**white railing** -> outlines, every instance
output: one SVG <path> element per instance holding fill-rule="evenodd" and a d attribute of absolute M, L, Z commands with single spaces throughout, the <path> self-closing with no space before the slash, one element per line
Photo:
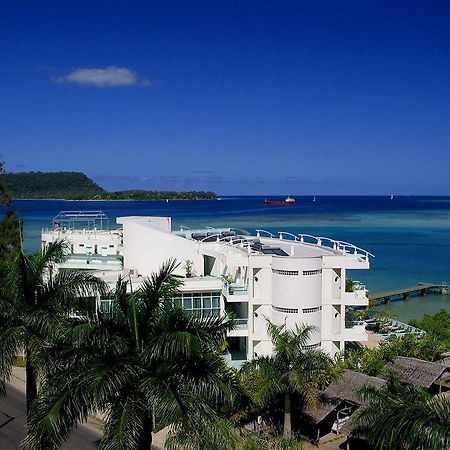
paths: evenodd
<path fill-rule="evenodd" d="M 267 235 L 269 237 L 274 238 L 275 236 L 275 235 L 268 231 L 261 229 L 256 229 L 256 235 L 257 237 L 261 237 L 261 233 Z"/>
<path fill-rule="evenodd" d="M 354 255 L 359 257 L 368 262 L 369 257 L 376 257 L 371 253 L 353 244 L 343 241 L 334 240 L 334 239 L 322 236 L 316 236 L 308 234 L 300 234 L 296 235 L 292 233 L 284 231 L 280 231 L 278 234 L 278 240 L 289 240 L 306 244 L 314 245 L 335 251 L 345 255 Z M 238 235 L 234 236 L 222 236 L 220 233 L 212 235 L 206 236 L 198 242 L 211 242 L 211 238 L 216 238 L 216 242 L 222 242 L 237 247 L 246 248 L 250 253 L 251 249 L 251 245 L 255 242 L 251 238 Z M 256 238 L 265 237 L 273 239 L 277 239 L 274 234 L 266 230 L 260 229 L 256 229 Z"/>
<path fill-rule="evenodd" d="M 280 231 L 282 232 L 278 232 L 279 238 L 281 240 L 287 239 L 284 237 L 287 236 L 289 238 L 293 238 L 293 240 L 298 241 L 299 241 L 299 237 L 289 232 L 288 232 Z"/>
<path fill-rule="evenodd" d="M 305 234 L 299 234 L 300 242 L 304 243 L 311 244 L 323 247 L 338 251 L 345 255 L 346 254 L 350 254 L 357 255 L 368 261 L 369 257 L 375 257 L 373 254 L 365 250 L 350 243 L 342 241 L 335 240 L 327 237 L 321 236 L 318 237 L 316 236 Z M 308 242 L 308 240 L 312 241 L 314 242 Z"/>
<path fill-rule="evenodd" d="M 248 319 L 244 318 L 237 318 L 239 319 L 234 319 L 234 325 L 235 323 L 234 329 L 238 330 L 247 329 L 248 329 Z"/>
<path fill-rule="evenodd" d="M 64 234 L 73 235 L 84 235 L 89 234 L 112 235 L 121 236 L 122 234 L 122 229 L 108 230 L 98 228 L 86 229 L 72 228 L 74 227 L 68 228 L 50 228 L 46 227 L 41 229 L 41 233 L 48 233 L 60 235 L 66 235 Z"/>
<path fill-rule="evenodd" d="M 248 292 L 248 284 L 229 283 L 225 281 L 224 283 L 223 290 L 224 295 L 246 295 Z"/>

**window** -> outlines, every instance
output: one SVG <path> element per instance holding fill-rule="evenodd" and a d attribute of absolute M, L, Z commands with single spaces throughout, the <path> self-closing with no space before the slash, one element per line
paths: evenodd
<path fill-rule="evenodd" d="M 220 292 L 203 292 L 201 293 L 184 293 L 180 294 L 173 299 L 175 305 L 180 306 L 200 317 L 205 317 L 220 316 Z"/>
<path fill-rule="evenodd" d="M 272 269 L 272 271 L 274 274 L 283 275 L 291 276 L 295 276 L 299 275 L 299 271 L 280 270 L 276 269 Z"/>
<path fill-rule="evenodd" d="M 106 298 L 100 300 L 100 311 L 103 313 L 110 313 L 112 310 L 112 306 L 114 299 Z"/>
<path fill-rule="evenodd" d="M 310 313 L 317 312 L 322 310 L 322 306 L 318 306 L 320 307 L 306 308 L 302 309 L 302 312 L 305 313 Z"/>
<path fill-rule="evenodd" d="M 272 309 L 277 312 L 292 314 L 300 312 L 297 310 L 299 309 L 291 308 L 285 308 L 279 307 L 272 305 Z"/>
<path fill-rule="evenodd" d="M 322 273 L 322 270 L 320 269 L 316 270 L 309 270 L 303 271 L 303 275 L 307 276 L 312 275 L 317 275 Z"/>

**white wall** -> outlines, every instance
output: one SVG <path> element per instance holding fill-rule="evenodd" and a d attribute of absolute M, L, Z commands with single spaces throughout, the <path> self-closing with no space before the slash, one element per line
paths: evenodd
<path fill-rule="evenodd" d="M 169 232 L 160 230 L 161 227 L 154 228 L 154 223 L 141 219 L 123 217 L 116 220 L 123 225 L 124 267 L 127 269 L 132 269 L 137 270 L 140 275 L 147 276 L 156 271 L 160 268 L 162 264 L 170 258 L 176 258 L 180 264 L 174 273 L 185 277 L 185 263 L 188 259 L 193 262 L 193 267 L 194 275 L 200 276 L 203 275 L 203 258 L 198 251 L 198 243 L 175 235 Z"/>

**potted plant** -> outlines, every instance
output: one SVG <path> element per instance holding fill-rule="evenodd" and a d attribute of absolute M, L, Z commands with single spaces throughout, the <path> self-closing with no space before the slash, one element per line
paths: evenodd
<path fill-rule="evenodd" d="M 186 278 L 189 278 L 193 276 L 193 262 L 190 260 L 186 260 L 185 264 L 185 268 Z"/>

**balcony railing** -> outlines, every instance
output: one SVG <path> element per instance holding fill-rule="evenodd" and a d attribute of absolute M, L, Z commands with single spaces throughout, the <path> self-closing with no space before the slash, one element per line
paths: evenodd
<path fill-rule="evenodd" d="M 248 285 L 245 284 L 233 283 L 224 282 L 223 291 L 224 295 L 247 295 L 248 291 Z"/>
<path fill-rule="evenodd" d="M 69 254 L 66 258 L 60 265 L 78 265 L 82 264 L 91 265 L 113 266 L 122 267 L 122 258 L 117 255 L 109 255 L 105 256 L 99 255 L 75 255 Z"/>
<path fill-rule="evenodd" d="M 234 329 L 239 330 L 244 330 L 248 329 L 248 318 L 237 318 L 239 319 L 234 319 L 234 325 L 235 323 Z"/>

